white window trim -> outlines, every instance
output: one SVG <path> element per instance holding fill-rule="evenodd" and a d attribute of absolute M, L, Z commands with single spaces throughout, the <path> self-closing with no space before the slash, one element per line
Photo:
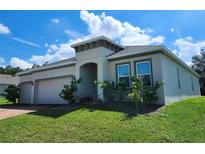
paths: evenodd
<path fill-rule="evenodd" d="M 124 77 L 129 77 L 129 84 L 130 84 L 130 64 L 128 63 L 124 63 L 126 64 L 117 64 L 117 77 L 118 77 L 117 81 L 119 82 L 119 78 Z M 119 72 L 119 67 L 122 66 L 128 66 L 128 72 L 129 74 L 127 75 L 121 75 L 120 77 Z"/>
<path fill-rule="evenodd" d="M 153 85 L 152 76 L 151 63 L 151 61 L 147 60 L 144 61 L 136 62 L 135 63 L 136 75 L 137 77 L 146 75 L 150 75 L 151 87 Z M 150 73 L 140 74 L 138 73 L 138 69 L 137 65 L 143 63 L 147 63 L 148 61 L 149 65 Z"/>

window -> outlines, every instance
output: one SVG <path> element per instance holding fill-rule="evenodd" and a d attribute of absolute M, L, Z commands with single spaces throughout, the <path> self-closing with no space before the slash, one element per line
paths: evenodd
<path fill-rule="evenodd" d="M 117 70 L 118 82 L 123 82 L 128 88 L 130 84 L 130 64 L 119 64 L 121 65 L 117 65 Z"/>
<path fill-rule="evenodd" d="M 150 61 L 144 61 L 140 62 L 136 62 L 136 73 L 137 77 L 142 77 L 144 81 L 144 84 L 147 86 L 152 86 L 152 73 L 151 68 Z"/>
<path fill-rule="evenodd" d="M 178 84 L 178 88 L 181 89 L 181 85 L 180 76 L 179 68 L 177 68 L 177 78 Z"/>
<path fill-rule="evenodd" d="M 191 79 L 192 91 L 194 91 L 194 87 L 193 78 L 191 76 Z"/>

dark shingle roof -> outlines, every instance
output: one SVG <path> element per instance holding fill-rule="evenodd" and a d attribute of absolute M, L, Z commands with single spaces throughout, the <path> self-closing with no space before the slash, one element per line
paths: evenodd
<path fill-rule="evenodd" d="M 126 46 L 125 49 L 122 50 L 116 53 L 112 54 L 107 57 L 108 60 L 117 58 L 129 56 L 134 55 L 141 54 L 149 52 L 156 51 L 162 49 L 163 46 L 154 46 L 150 45 L 148 46 Z"/>

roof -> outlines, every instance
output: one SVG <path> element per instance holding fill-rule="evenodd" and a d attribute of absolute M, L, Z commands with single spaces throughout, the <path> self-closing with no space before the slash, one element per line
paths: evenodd
<path fill-rule="evenodd" d="M 16 74 L 19 76 L 30 74 L 32 73 L 41 71 L 46 70 L 53 69 L 66 66 L 75 64 L 76 60 L 76 59 L 75 57 L 71 57 L 73 58 L 66 59 L 52 63 L 39 67 L 33 68 L 35 69 L 30 69 L 26 71 L 18 73 Z"/>
<path fill-rule="evenodd" d="M 119 46 L 119 47 L 124 49 L 124 46 L 120 45 L 122 44 L 117 43 L 114 41 L 104 36 L 100 36 L 98 37 L 97 37 L 87 40 L 77 43 L 71 45 L 72 49 L 73 48 L 77 46 L 83 45 L 84 44 L 93 42 L 99 40 L 105 40 L 117 46 Z"/>
<path fill-rule="evenodd" d="M 112 54 L 107 57 L 108 60 L 117 59 L 122 57 L 129 56 L 144 54 L 146 53 L 147 54 L 154 51 L 158 51 L 163 47 L 161 46 L 126 46 L 124 50 L 118 51 L 120 52 L 114 53 Z"/>
<path fill-rule="evenodd" d="M 183 61 L 174 54 L 166 47 L 162 45 L 155 45 L 157 46 L 148 45 L 146 46 L 127 46 L 124 50 L 118 51 L 120 52 L 114 53 L 112 54 L 107 57 L 108 60 L 114 60 L 128 57 L 133 56 L 138 56 L 150 54 L 155 53 L 163 53 L 176 62 L 192 73 L 199 77 L 201 76 L 193 70 Z"/>
<path fill-rule="evenodd" d="M 155 53 L 163 53 L 167 55 L 168 57 L 172 59 L 176 62 L 181 65 L 188 70 L 197 76 L 200 77 L 200 75 L 193 70 L 184 62 L 169 50 L 169 49 L 162 45 L 153 45 L 135 46 L 123 46 L 104 36 L 100 36 L 89 40 L 84 41 L 71 45 L 71 47 L 75 47 L 78 46 L 95 41 L 100 40 L 105 40 L 118 46 L 122 48 L 123 49 L 119 51 L 112 54 L 108 56 L 107 57 L 108 60 L 114 60 L 128 57 L 133 56 L 138 56 L 150 54 Z M 31 73 L 40 71 L 45 70 L 52 69 L 65 66 L 72 65 L 76 63 L 76 58 L 74 57 L 72 58 L 63 60 L 48 64 L 44 66 L 35 68 L 24 72 L 23 72 L 16 74 L 20 76 L 22 75 L 31 74 Z"/>
<path fill-rule="evenodd" d="M 14 76 L 5 74 L 0 74 L 0 84 L 7 84 L 8 85 L 9 84 L 18 85 L 20 81 L 19 77 L 18 76 Z"/>

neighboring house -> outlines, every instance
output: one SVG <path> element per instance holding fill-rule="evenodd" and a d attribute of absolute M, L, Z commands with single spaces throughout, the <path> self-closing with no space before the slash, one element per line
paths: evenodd
<path fill-rule="evenodd" d="M 92 97 L 96 96 L 103 99 L 102 90 L 94 85 L 94 81 L 111 80 L 116 82 L 123 81 L 129 86 L 131 76 L 143 76 L 146 80 L 147 86 L 152 86 L 157 81 L 164 81 L 164 85 L 159 89 L 158 93 L 159 99 L 157 103 L 162 104 L 166 104 L 187 98 L 201 95 L 200 94 L 199 81 L 200 76 L 187 65 L 164 46 L 123 46 L 103 36 L 95 38 L 72 45 L 76 53 L 76 57 L 49 64 L 45 66 L 26 71 L 18 74 L 20 76 L 21 94 L 20 99 L 21 103 L 42 104 L 56 104 L 67 103 L 59 97 L 59 93 L 63 88 L 64 84 L 68 84 L 74 76 L 78 79 L 82 77 L 82 81 L 79 86 L 78 94 L 82 97 Z"/>
<path fill-rule="evenodd" d="M 20 81 L 19 76 L 15 76 L 3 74 L 0 74 L 0 94 L 4 92 L 4 91 L 8 86 L 9 85 L 18 85 Z M 1 98 L 1 94 L 0 96 Z"/>

